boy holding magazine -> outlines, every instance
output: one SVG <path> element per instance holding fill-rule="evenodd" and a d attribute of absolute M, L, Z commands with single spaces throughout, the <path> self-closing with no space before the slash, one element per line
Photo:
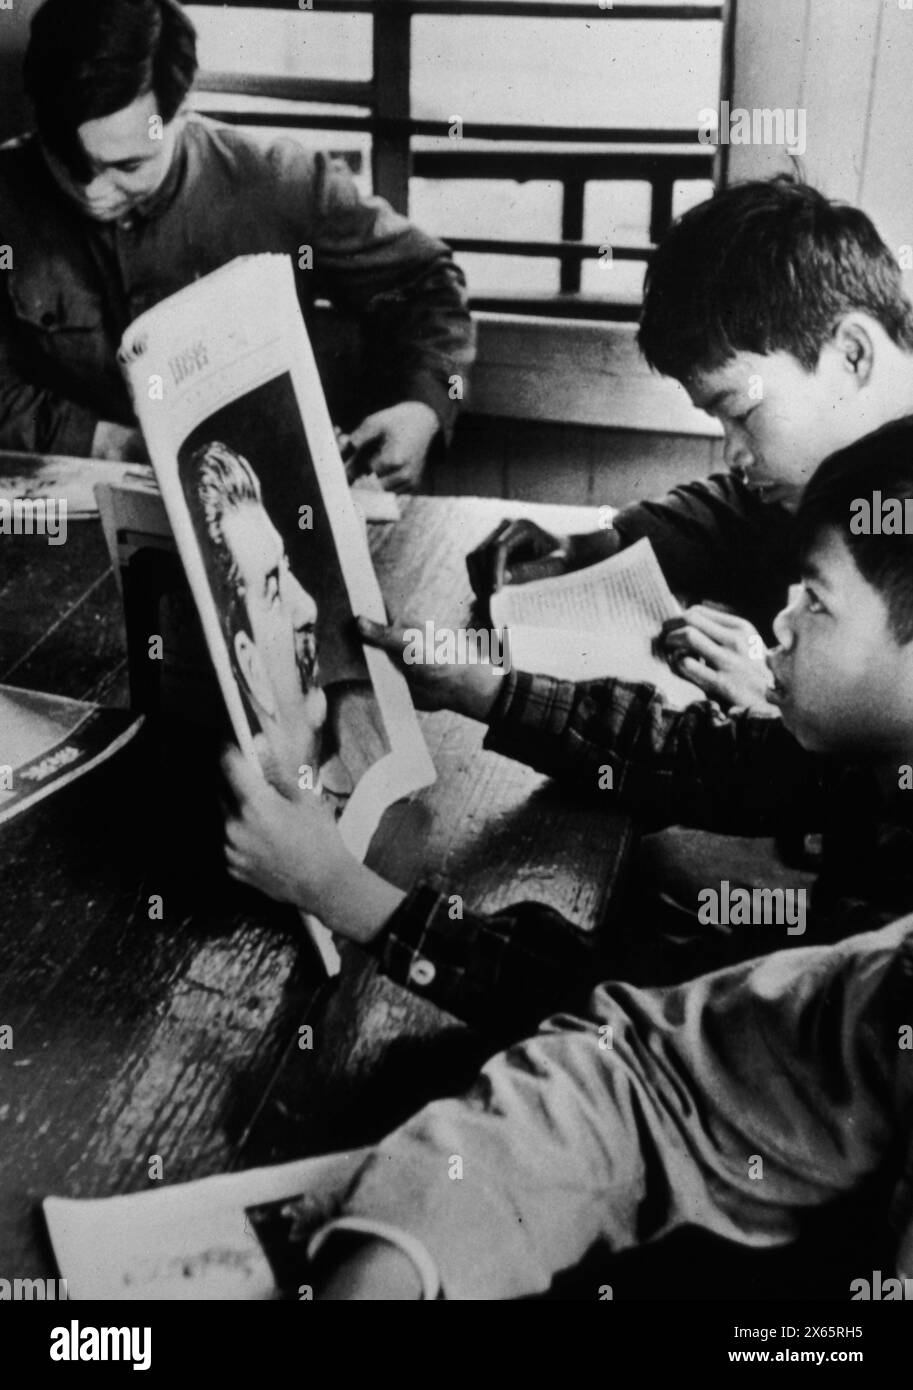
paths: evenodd
<path fill-rule="evenodd" d="M 851 532 L 850 503 L 876 489 L 885 497 L 913 498 L 913 420 L 894 423 L 822 465 L 803 501 L 797 520 L 805 577 L 775 625 L 782 644 L 769 658 L 782 718 L 745 709 L 725 715 L 710 701 L 670 711 L 651 687 L 610 679 L 579 684 L 485 666 L 403 665 L 417 702 L 427 708 L 448 708 L 489 723 L 485 746 L 570 783 L 575 790 L 656 826 L 673 823 L 758 837 L 796 824 L 823 832 L 822 866 L 802 932 L 782 927 L 783 944 L 825 943 L 913 911 L 913 800 L 899 788 L 899 768 L 913 760 L 913 539 Z M 305 905 L 340 934 L 371 946 L 392 978 L 406 985 L 418 972 L 427 996 L 464 1017 L 495 1021 L 505 1036 L 516 1036 L 556 1003 L 555 980 L 586 979 L 593 967 L 588 948 L 550 909 L 528 904 L 489 920 L 468 913 L 452 922 L 447 898 L 420 884 L 406 896 L 347 858 L 306 799 L 294 808 L 234 758 L 231 773 L 241 786 L 243 815 L 227 826 L 231 870 L 275 897 Z M 770 949 L 772 926 L 701 929 L 691 972 Z M 366 629 L 396 657 L 405 649 L 401 631 Z M 613 791 L 598 790 L 606 768 L 612 769 Z M 428 957 L 436 969 L 415 971 L 414 962 Z"/>
<path fill-rule="evenodd" d="M 450 439 L 458 408 L 451 389 L 454 377 L 466 378 L 475 354 L 464 279 L 446 244 L 414 227 L 380 197 L 362 197 L 345 161 L 305 149 L 294 139 L 252 134 L 186 109 L 198 66 L 196 30 L 178 0 L 45 0 L 33 15 L 23 74 L 36 130 L 0 148 L 0 215 L 16 266 L 0 278 L 0 448 L 118 459 L 144 458 L 144 445 L 116 358 L 122 333 L 139 314 L 236 257 L 272 251 L 292 257 L 303 312 L 324 297 L 361 325 L 369 367 L 360 399 L 368 413 L 352 423 L 353 466 L 374 471 L 386 488 L 416 490 L 435 439 Z"/>
<path fill-rule="evenodd" d="M 913 423 L 904 420 L 836 454 L 817 471 L 800 504 L 796 527 L 803 580 L 775 625 L 780 645 L 769 659 L 783 720 L 747 712 L 726 716 L 709 703 L 669 712 L 649 689 L 610 680 L 580 686 L 482 668 L 417 668 L 420 699 L 489 721 L 488 745 L 580 782 L 610 764 L 620 806 L 711 826 L 734 823 L 758 834 L 801 808 L 825 826 L 824 869 L 815 890 L 807 941 L 846 940 L 774 953 L 662 991 L 605 984 L 591 996 L 584 1016 L 552 1019 L 529 1041 L 493 1059 L 467 1097 L 434 1103 L 366 1155 L 326 1230 L 327 1296 L 501 1298 L 538 1292 L 598 1244 L 616 1252 L 688 1224 L 756 1247 L 795 1239 L 814 1210 L 878 1186 L 898 1240 L 897 1268 L 913 1274 L 913 1068 L 913 918 L 896 919 L 913 909 L 913 812 L 907 799 L 913 761 L 913 537 L 858 527 L 859 499 L 913 500 Z M 536 1027 L 532 1011 L 548 999 L 557 968 L 552 943 L 571 956 L 573 938 L 556 914 L 536 906 L 447 925 L 445 901 L 420 886 L 405 896 L 348 856 L 314 800 L 288 803 L 235 754 L 226 764 L 239 809 L 227 824 L 228 864 L 234 877 L 317 914 L 332 929 L 377 951 L 387 973 L 477 1024 L 487 1016 L 506 1039 Z M 465 1180 L 450 1182 L 447 1163 L 454 1153 L 462 1157 Z M 747 1160 L 765 1158 L 765 1182 L 755 1186 Z"/>

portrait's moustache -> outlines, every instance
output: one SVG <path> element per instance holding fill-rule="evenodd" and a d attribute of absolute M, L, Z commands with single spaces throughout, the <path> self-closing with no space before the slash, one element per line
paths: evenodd
<path fill-rule="evenodd" d="M 303 691 L 307 693 L 317 682 L 317 652 L 316 633 L 312 625 L 299 631 L 296 635 L 296 659 Z"/>

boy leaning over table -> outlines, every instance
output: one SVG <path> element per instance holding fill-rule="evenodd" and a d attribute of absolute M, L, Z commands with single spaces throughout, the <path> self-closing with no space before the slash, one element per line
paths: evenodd
<path fill-rule="evenodd" d="M 482 668 L 416 668 L 425 701 L 490 720 L 489 745 L 580 779 L 606 762 L 615 767 L 619 806 L 653 807 L 713 824 L 718 815 L 763 827 L 803 800 L 828 819 L 824 871 L 814 893 L 811 937 L 831 942 L 779 950 L 664 989 L 601 984 L 578 1015 L 553 1016 L 526 1040 L 493 1057 L 465 1097 L 435 1102 L 354 1161 L 341 1157 L 339 1199 L 311 1245 L 321 1296 L 353 1298 L 509 1298 L 538 1293 L 597 1246 L 615 1254 L 687 1225 L 757 1248 L 797 1239 L 814 1214 L 878 1188 L 900 1275 L 913 1275 L 913 923 L 910 786 L 913 759 L 913 536 L 857 531 L 859 498 L 913 499 L 913 424 L 901 421 L 836 454 L 817 471 L 802 499 L 796 529 L 802 579 L 775 625 L 780 645 L 769 659 L 782 720 L 745 711 L 726 717 L 711 702 L 668 712 L 650 689 L 607 680 L 579 686 Z M 505 1042 L 535 1028 L 530 1012 L 547 999 L 562 966 L 578 985 L 587 971 L 558 915 L 531 903 L 489 918 L 447 919 L 446 901 L 421 886 L 406 896 L 350 857 L 313 799 L 287 802 L 234 753 L 225 765 L 239 808 L 226 826 L 228 865 L 233 876 L 315 913 L 337 932 L 376 951 L 386 972 L 474 1023 L 490 1019 Z M 378 638 L 389 650 L 402 649 L 402 635 L 389 631 Z M 464 1180 L 451 1182 L 447 1162 L 460 1155 Z M 763 1158 L 765 1182 L 753 1182 L 750 1159 Z"/>
<path fill-rule="evenodd" d="M 666 653 L 676 669 L 726 709 L 743 706 L 768 710 L 771 675 L 763 656 L 772 621 L 799 571 L 790 521 L 804 486 L 821 460 L 890 421 L 913 413 L 913 311 L 904 290 L 896 258 L 862 210 L 830 200 L 810 186 L 783 176 L 731 186 L 686 213 L 661 241 L 648 269 L 638 343 L 650 366 L 683 384 L 695 406 L 719 420 L 724 432 L 726 472 L 685 483 L 661 498 L 640 500 L 619 510 L 609 528 L 576 536 L 553 536 L 526 520 L 505 521 L 467 560 L 473 586 L 482 600 L 501 585 L 586 566 L 647 537 L 672 588 L 687 606 L 683 619 L 666 627 Z M 802 860 L 805 826 L 768 839 L 744 840 L 672 825 L 641 843 L 640 871 L 671 934 L 688 935 L 695 884 L 709 877 L 776 888 L 797 881 L 791 865 Z M 610 460 L 604 485 L 610 499 Z"/>
<path fill-rule="evenodd" d="M 576 536 L 553 536 L 527 520 L 506 521 L 467 558 L 473 586 L 481 600 L 508 581 L 513 583 L 590 565 L 645 537 L 650 539 L 670 586 L 690 607 L 668 644 L 685 675 L 724 707 L 746 704 L 765 708 L 770 674 L 757 653 L 756 627 L 764 639 L 798 570 L 790 518 L 806 483 L 822 459 L 891 421 L 913 413 L 913 314 L 895 257 L 861 209 L 830 200 L 811 186 L 784 177 L 733 185 L 685 213 L 662 240 L 648 269 L 638 343 L 649 365 L 684 385 L 695 406 L 719 421 L 724 431 L 726 472 L 680 485 L 661 498 L 638 501 L 616 512 L 611 527 Z M 611 461 L 606 460 L 605 486 L 610 499 Z"/>

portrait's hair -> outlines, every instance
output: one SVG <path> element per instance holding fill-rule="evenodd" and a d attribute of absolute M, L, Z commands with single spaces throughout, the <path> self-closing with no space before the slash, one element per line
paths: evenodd
<path fill-rule="evenodd" d="M 46 0 L 32 18 L 30 39 L 24 63 L 24 82 L 33 107 L 36 127 L 42 140 L 80 182 L 88 182 L 92 174 L 78 138 L 78 128 L 87 121 L 110 116 L 151 91 L 155 95 L 160 115 L 166 124 L 173 119 L 191 87 L 197 70 L 196 31 L 177 0 Z"/>
<path fill-rule="evenodd" d="M 786 175 L 734 185 L 682 215 L 659 245 L 648 268 L 638 342 L 647 360 L 657 371 L 685 382 L 697 371 L 718 370 L 738 352 L 792 354 L 808 372 L 816 368 L 821 352 L 846 312 L 862 311 L 877 321 L 895 344 L 913 352 L 913 308 L 903 290 L 899 265 L 867 216 L 857 208 L 829 200 L 812 187 Z"/>
<path fill-rule="evenodd" d="M 226 516 L 250 506 L 263 507 L 259 481 L 248 460 L 222 442 L 213 441 L 196 449 L 182 468 L 185 485 L 185 495 L 196 535 L 208 562 L 207 569 L 235 676 L 242 688 L 246 688 L 236 661 L 234 639 L 240 631 L 252 636 L 241 579 L 236 560 L 225 539 L 224 524 Z"/>
<path fill-rule="evenodd" d="M 862 498 L 872 503 L 874 491 L 901 502 L 904 511 L 913 511 L 913 417 L 891 423 L 830 456 L 820 465 L 805 489 L 794 523 L 800 552 L 804 557 L 827 527 L 840 533 L 864 579 L 880 593 L 887 609 L 889 630 L 900 645 L 913 641 L 913 535 L 855 534 L 850 528 L 854 502 Z"/>

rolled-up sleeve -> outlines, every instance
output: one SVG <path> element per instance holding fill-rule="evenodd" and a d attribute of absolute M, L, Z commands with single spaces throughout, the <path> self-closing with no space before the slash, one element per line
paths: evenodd
<path fill-rule="evenodd" d="M 909 1055 L 898 1046 L 898 1028 L 909 1021 L 913 920 L 833 946 L 783 952 L 670 989 L 644 991 L 612 984 L 594 992 L 589 1019 L 556 1017 L 537 1037 L 492 1059 L 466 1097 L 431 1104 L 371 1152 L 346 1195 L 345 1214 L 388 1223 L 420 1242 L 438 1270 L 448 1299 L 503 1299 L 543 1292 L 559 1272 L 575 1265 L 596 1245 L 617 1252 L 690 1224 L 758 1248 L 785 1243 L 799 1234 L 804 1214 L 857 1190 L 898 1152 L 898 1124 L 910 1121 Z"/>

